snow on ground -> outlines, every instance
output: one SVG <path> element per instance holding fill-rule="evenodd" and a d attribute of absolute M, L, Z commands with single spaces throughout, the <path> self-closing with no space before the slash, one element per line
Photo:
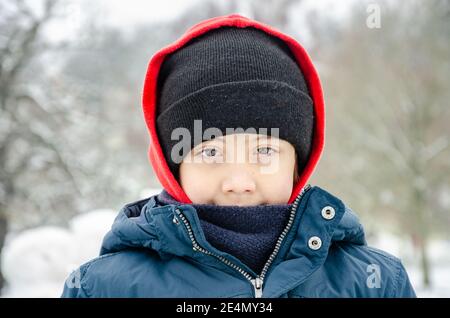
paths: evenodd
<path fill-rule="evenodd" d="M 3 297 L 59 297 L 62 292 L 65 280 L 73 270 L 85 262 L 98 256 L 103 237 L 110 228 L 118 212 L 105 209 L 81 214 L 72 219 L 68 228 L 62 228 L 51 226 L 44 226 L 24 231 L 18 234 L 9 234 L 3 251 L 2 264 L 3 272 L 8 283 L 4 290 Z M 386 251 L 401 258 L 408 272 L 411 281 L 419 297 L 450 297 L 450 241 L 435 241 L 431 243 L 429 252 L 432 264 L 431 279 L 433 283 L 433 289 L 423 289 L 421 282 L 422 276 L 418 265 L 418 258 L 408 241 L 389 234 L 383 233 L 369 240 L 369 245 Z M 141 197 L 145 198 L 162 191 L 158 189 L 149 189 L 142 192 Z"/>
<path fill-rule="evenodd" d="M 62 292 L 65 280 L 73 270 L 77 269 L 80 265 L 98 256 L 104 235 L 109 231 L 118 211 L 107 209 L 101 209 L 77 215 L 69 222 L 69 228 L 50 226 L 43 226 L 17 233 L 8 233 L 5 246 L 2 255 L 2 268 L 7 284 L 1 297 L 59 297 Z M 152 195 L 160 193 L 161 189 L 155 188 L 142 190 L 141 198 L 147 198 Z"/>
<path fill-rule="evenodd" d="M 81 214 L 72 219 L 68 229 L 51 226 L 43 226 L 25 231 L 11 238 L 7 237 L 7 243 L 2 254 L 2 269 L 8 284 L 4 291 L 3 297 L 59 297 L 62 292 L 65 280 L 71 272 L 84 262 L 98 256 L 102 238 L 109 229 L 117 213 L 111 210 L 98 210 Z"/>
<path fill-rule="evenodd" d="M 408 274 L 418 296 L 419 297 L 437 297 L 450 298 L 450 264 L 447 263 L 442 265 L 438 265 L 434 262 L 431 273 L 432 288 L 424 288 L 421 281 L 422 279 L 422 274 L 420 270 L 417 266 L 406 266 Z"/>
<path fill-rule="evenodd" d="M 422 279 L 423 275 L 419 266 L 420 260 L 420 255 L 414 250 L 410 240 L 400 238 L 388 233 L 380 233 L 377 238 L 368 241 L 369 245 L 380 249 L 390 253 L 400 258 L 408 273 L 408 275 L 418 297 L 441 297 L 450 298 L 450 240 L 435 240 L 430 242 L 428 254 L 429 253 L 431 265 L 431 275 L 430 279 L 432 283 L 432 288 L 427 288 L 423 286 Z"/>

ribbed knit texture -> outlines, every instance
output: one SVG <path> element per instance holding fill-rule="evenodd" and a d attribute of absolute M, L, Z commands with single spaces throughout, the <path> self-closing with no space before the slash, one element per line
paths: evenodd
<path fill-rule="evenodd" d="M 271 128 L 279 128 L 279 137 L 291 143 L 296 149 L 300 172 L 306 163 L 311 149 L 314 120 L 312 101 L 304 78 L 290 50 L 283 41 L 254 28 L 220 27 L 192 40 L 184 47 L 169 55 L 162 64 L 158 78 L 157 133 L 167 161 L 172 172 L 178 178 L 179 163 L 173 161 L 171 155 L 172 147 L 180 141 L 171 139 L 172 133 L 176 128 L 183 127 L 187 128 L 191 134 L 187 149 L 191 149 L 208 138 L 194 139 L 194 119 L 202 119 L 202 132 L 210 127 L 217 127 L 225 136 L 227 128 L 267 128 L 267 134 L 271 135 Z M 188 152 L 180 154 L 183 158 Z"/>
<path fill-rule="evenodd" d="M 220 250 L 228 253 L 236 257 L 251 268 L 258 274 L 260 274 L 266 261 L 274 250 L 277 239 L 287 224 L 292 204 L 263 205 L 251 206 L 224 206 L 204 204 L 191 204 L 197 211 L 201 226 L 207 240 L 211 245 Z M 156 198 L 157 202 L 162 205 L 171 204 L 180 204 L 164 189 Z"/>
<path fill-rule="evenodd" d="M 222 83 L 255 80 L 270 80 L 282 82 L 308 94 L 308 90 L 303 76 L 288 47 L 280 40 L 254 28 L 247 28 L 241 29 L 233 27 L 221 27 L 194 39 L 186 46 L 167 57 L 160 71 L 158 82 L 162 84 L 160 106 L 157 110 L 158 116 L 175 102 L 188 95 L 205 87 Z"/>

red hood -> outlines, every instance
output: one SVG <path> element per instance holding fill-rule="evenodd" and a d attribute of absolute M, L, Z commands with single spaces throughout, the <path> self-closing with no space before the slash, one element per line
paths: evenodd
<path fill-rule="evenodd" d="M 165 190 L 177 200 L 183 203 L 192 203 L 171 172 L 163 154 L 156 131 L 156 113 L 157 79 L 160 68 L 166 56 L 181 48 L 189 41 L 213 29 L 225 26 L 232 26 L 241 28 L 248 27 L 254 27 L 283 40 L 291 49 L 306 80 L 314 106 L 314 117 L 315 117 L 313 142 L 311 154 L 304 170 L 300 172 L 300 178 L 294 186 L 289 202 L 292 203 L 306 183 L 313 172 L 321 156 L 324 146 L 325 124 L 325 112 L 322 88 L 318 74 L 312 62 L 305 49 L 293 38 L 265 24 L 237 14 L 216 17 L 199 22 L 187 30 L 178 40 L 155 53 L 149 63 L 144 83 L 142 101 L 144 115 L 150 136 L 150 145 L 148 151 L 149 158 L 155 173 Z"/>

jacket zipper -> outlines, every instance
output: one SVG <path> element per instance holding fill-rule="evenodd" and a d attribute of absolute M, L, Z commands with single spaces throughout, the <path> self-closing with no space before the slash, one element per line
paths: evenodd
<path fill-rule="evenodd" d="M 193 246 L 193 250 L 215 257 L 244 276 L 252 285 L 254 289 L 255 298 L 262 298 L 262 289 L 265 277 L 267 272 L 277 255 L 281 247 L 281 244 L 291 228 L 294 222 L 299 201 L 307 191 L 312 187 L 308 183 L 301 191 L 294 201 L 291 210 L 288 223 L 277 240 L 274 250 L 265 264 L 261 272 L 261 274 L 254 278 L 252 275 L 242 268 L 220 255 L 210 252 L 199 245 L 193 233 L 192 228 L 187 219 L 180 209 L 176 208 L 175 211 L 177 215 L 182 221 L 188 232 L 188 234 Z"/>

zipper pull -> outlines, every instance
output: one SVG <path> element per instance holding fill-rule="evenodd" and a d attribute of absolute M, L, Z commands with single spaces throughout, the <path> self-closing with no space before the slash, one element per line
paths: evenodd
<path fill-rule="evenodd" d="M 262 288 L 263 282 L 260 277 L 255 277 L 257 278 L 251 280 L 252 286 L 253 284 L 255 294 L 255 298 L 261 298 L 262 296 Z"/>

